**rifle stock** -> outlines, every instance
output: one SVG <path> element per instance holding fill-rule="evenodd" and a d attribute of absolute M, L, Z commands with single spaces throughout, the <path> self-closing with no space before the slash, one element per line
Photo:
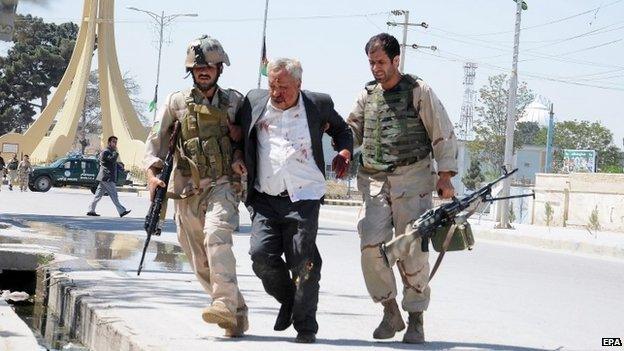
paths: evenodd
<path fill-rule="evenodd" d="M 180 128 L 180 121 L 176 119 L 169 143 L 168 151 L 164 161 L 164 165 L 160 174 L 158 175 L 158 179 L 164 182 L 165 186 L 156 188 L 153 199 L 145 219 L 144 226 L 147 236 L 143 249 L 142 254 L 137 272 L 137 275 L 140 275 L 143 265 L 147 249 L 152 235 L 160 236 L 162 229 L 162 222 L 160 218 L 163 205 L 166 200 L 166 195 L 170 177 L 173 170 L 173 159 L 177 140 Z"/>

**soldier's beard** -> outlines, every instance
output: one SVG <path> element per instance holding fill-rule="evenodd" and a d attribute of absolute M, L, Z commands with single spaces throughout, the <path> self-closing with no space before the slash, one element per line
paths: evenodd
<path fill-rule="evenodd" d="M 203 84 L 197 81 L 197 79 L 193 75 L 194 84 L 200 91 L 205 92 L 209 91 L 217 85 L 219 77 L 220 77 L 220 73 L 217 73 L 216 77 L 211 81 L 208 83 Z"/>

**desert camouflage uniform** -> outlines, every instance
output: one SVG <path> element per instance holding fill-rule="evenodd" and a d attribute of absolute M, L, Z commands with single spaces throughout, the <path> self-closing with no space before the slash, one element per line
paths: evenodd
<path fill-rule="evenodd" d="M 20 191 L 25 191 L 27 190 L 29 174 L 32 172 L 32 168 L 31 164 L 28 160 L 24 160 L 19 163 L 17 171 L 19 180 L 19 185 Z"/>
<path fill-rule="evenodd" d="M 401 235 L 410 221 L 416 218 L 432 206 L 432 198 L 438 171 L 456 171 L 457 144 L 452 124 L 441 102 L 426 83 L 416 77 L 404 76 L 401 82 L 410 79 L 410 86 L 405 95 L 410 99 L 380 101 L 381 111 L 375 111 L 377 102 L 368 99 L 382 99 L 388 96 L 397 97 L 391 92 L 379 91 L 380 85 L 371 82 L 361 93 L 347 121 L 354 133 L 354 141 L 363 148 L 363 155 L 368 152 L 369 158 L 363 157 L 358 173 L 358 187 L 363 196 L 364 204 L 359 216 L 358 229 L 361 240 L 361 264 L 368 292 L 375 302 L 384 302 L 395 298 L 397 294 L 395 278 L 393 270 L 385 265 L 379 251 L 379 244 L 391 240 L 393 236 Z M 427 309 L 430 300 L 428 252 L 422 251 L 420 239 L 412 245 L 410 258 L 397 262 L 404 287 L 402 306 L 407 312 L 419 312 Z M 381 125 L 388 121 L 383 114 L 397 108 L 404 108 L 404 117 L 399 122 L 404 124 L 391 132 L 392 126 Z M 397 165 L 385 170 L 373 161 L 375 154 L 382 155 L 387 160 L 396 161 Z M 437 172 L 432 161 L 431 152 L 436 156 Z M 421 141 L 416 148 L 412 144 L 417 138 Z"/>
<path fill-rule="evenodd" d="M 199 281 L 215 302 L 223 303 L 233 313 L 242 313 L 241 309 L 247 309 L 237 284 L 236 262 L 232 249 L 232 234 L 235 228 L 235 219 L 238 215 L 239 199 L 231 184 L 227 175 L 214 180 L 209 177 L 202 177 L 199 183 L 200 193 L 194 194 L 195 185 L 191 176 L 185 176 L 178 166 L 181 160 L 178 153 L 174 159 L 175 166 L 169 185 L 168 193 L 179 195 L 179 199 L 174 198 L 175 212 L 174 216 L 177 227 L 178 239 Z M 235 90 L 218 88 L 211 103 L 196 89 L 173 93 L 168 96 L 165 103 L 158 112 L 157 121 L 147 140 L 145 167 L 162 167 L 167 150 L 171 128 L 176 119 L 182 119 L 187 112 L 187 98 L 191 96 L 195 104 L 211 105 L 227 112 L 228 117 L 233 123 L 235 114 L 242 103 L 243 96 Z"/>

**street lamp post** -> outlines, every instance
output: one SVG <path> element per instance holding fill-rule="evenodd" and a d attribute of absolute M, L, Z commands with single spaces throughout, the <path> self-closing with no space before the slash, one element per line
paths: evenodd
<path fill-rule="evenodd" d="M 154 21 L 157 27 L 158 27 L 159 35 L 158 56 L 157 67 L 156 81 L 155 85 L 154 96 L 152 103 L 156 106 L 158 97 L 158 91 L 160 72 L 161 62 L 161 58 L 163 39 L 163 32 L 164 28 L 168 25 L 174 20 L 179 17 L 196 17 L 199 15 L 195 13 L 178 14 L 174 14 L 166 15 L 163 10 L 160 15 L 147 10 L 140 9 L 135 7 L 127 7 L 127 9 L 145 13 L 151 17 Z M 153 118 L 155 122 L 157 109 L 154 107 L 154 114 Z"/>

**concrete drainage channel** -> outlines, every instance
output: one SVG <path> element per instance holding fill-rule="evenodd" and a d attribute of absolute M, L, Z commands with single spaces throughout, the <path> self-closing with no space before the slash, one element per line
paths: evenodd
<path fill-rule="evenodd" d="M 24 221 L 18 222 L 0 218 L 0 289 L 5 291 L 4 298 L 0 298 L 0 350 L 22 351 L 41 350 L 88 351 L 87 345 L 113 342 L 115 332 L 102 323 L 88 306 L 92 302 L 88 292 L 90 287 L 80 285 L 67 277 L 68 272 L 104 270 L 123 271 L 135 270 L 143 239 L 135 235 L 80 231 L 61 226 Z M 154 260 L 146 264 L 146 268 L 170 271 L 180 271 L 190 269 L 181 249 L 176 245 L 153 241 L 147 251 L 155 255 Z"/>
<path fill-rule="evenodd" d="M 0 289 L 3 290 L 4 310 L 5 314 L 0 321 L 9 324 L 0 328 L 8 331 L 2 345 L 8 350 L 28 351 L 33 350 L 57 350 L 88 351 L 78 341 L 74 330 L 66 327 L 66 317 L 63 313 L 64 309 L 48 308 L 57 306 L 58 302 L 50 304 L 49 297 L 53 296 L 57 299 L 59 295 L 50 283 L 50 274 L 54 272 L 53 268 L 48 267 L 38 268 L 47 260 L 52 258 L 49 254 L 29 250 L 19 251 L 14 249 L 10 251 L 2 250 L 0 261 Z M 15 317 L 9 315 L 11 308 L 14 312 L 32 332 L 31 336 Z"/>

